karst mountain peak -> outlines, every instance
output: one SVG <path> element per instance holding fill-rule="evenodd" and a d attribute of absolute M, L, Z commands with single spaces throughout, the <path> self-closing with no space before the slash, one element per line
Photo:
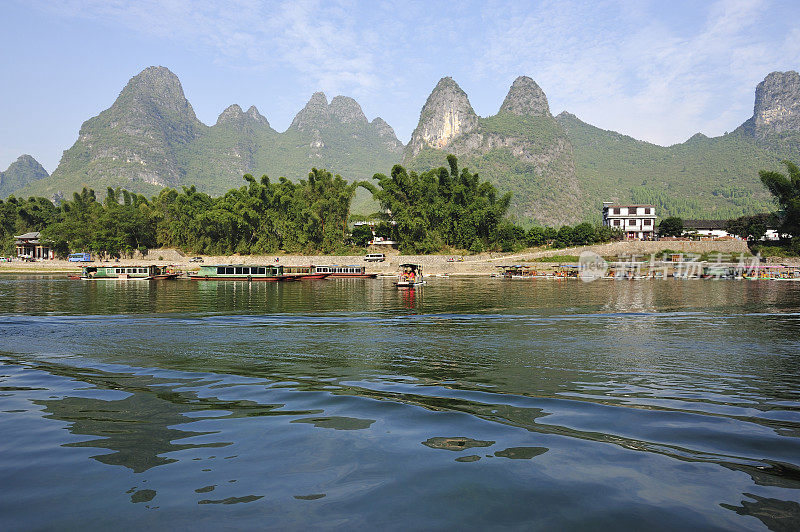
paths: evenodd
<path fill-rule="evenodd" d="M 99 191 L 120 186 L 137 193 L 155 194 L 162 188 L 196 185 L 198 189 L 216 195 L 241 185 L 242 173 L 304 179 L 311 167 L 325 168 L 351 180 L 368 179 L 400 162 L 417 172 L 443 165 L 448 152 L 458 156 L 460 163 L 496 184 L 501 192 L 512 191 L 512 215 L 553 224 L 570 223 L 595 216 L 602 198 L 655 203 L 662 214 L 689 213 L 694 217 L 732 217 L 768 207 L 769 199 L 758 178 L 758 169 L 781 169 L 779 161 L 796 155 L 800 141 L 800 76 L 794 71 L 769 73 L 756 88 L 753 113 L 735 132 L 717 137 L 695 136 L 675 146 L 662 147 L 590 125 L 569 113 L 551 114 L 547 96 L 533 77 L 522 75 L 513 80 L 495 116 L 478 117 L 467 94 L 451 76 L 439 79 L 421 109 L 419 120 L 407 146 L 398 140 L 392 127 L 379 116 L 369 120 L 357 100 L 341 94 L 330 99 L 322 92 L 314 92 L 283 133 L 274 130 L 255 106 L 229 105 L 211 126 L 199 122 L 177 76 L 164 66 L 151 66 L 132 77 L 109 108 L 83 123 L 74 146 L 65 151 L 57 168 L 50 176 L 25 159 L 11 170 L 26 168 L 25 179 L 3 179 L 4 194 L 66 196 L 87 186 Z"/>

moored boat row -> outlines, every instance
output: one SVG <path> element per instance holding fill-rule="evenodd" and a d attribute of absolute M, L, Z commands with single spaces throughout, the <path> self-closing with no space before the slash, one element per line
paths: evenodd
<path fill-rule="evenodd" d="M 168 266 L 159 266 L 155 265 L 143 266 L 124 266 L 116 265 L 114 266 L 89 266 L 83 267 L 80 279 L 88 280 L 167 280 L 176 278 L 182 273 Z"/>
<path fill-rule="evenodd" d="M 284 271 L 284 266 L 276 265 L 265 266 L 251 265 L 204 265 L 200 267 L 198 273 L 189 273 L 189 279 L 199 281 L 215 280 L 254 281 L 277 282 L 282 281 L 297 280 L 301 278 L 302 273 L 295 273 L 289 274 Z"/>
<path fill-rule="evenodd" d="M 357 265 L 297 266 L 271 265 L 221 264 L 217 265 L 202 265 L 197 272 L 182 272 L 173 266 L 137 265 L 84 266 L 80 275 L 70 275 L 68 278 L 90 280 L 151 280 L 174 279 L 181 277 L 197 281 L 217 281 L 222 280 L 271 282 L 301 280 L 318 280 L 330 277 L 371 279 L 377 277 L 377 273 L 367 273 L 365 267 Z"/>
<path fill-rule="evenodd" d="M 699 261 L 674 263 L 668 262 L 649 263 L 645 262 L 614 262 L 606 263 L 606 268 L 589 276 L 589 280 L 601 279 L 618 280 L 647 280 L 672 278 L 685 280 L 706 279 L 755 280 L 800 281 L 800 268 L 784 265 L 766 265 L 762 264 L 748 265 Z M 500 277 L 508 279 L 574 279 L 583 278 L 581 266 L 573 264 L 561 264 L 550 270 L 536 270 L 527 265 L 498 266 L 498 272 L 492 274 L 493 277 Z"/>

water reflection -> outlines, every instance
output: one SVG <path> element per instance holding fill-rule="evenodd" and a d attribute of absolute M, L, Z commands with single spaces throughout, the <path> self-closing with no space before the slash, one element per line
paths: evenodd
<path fill-rule="evenodd" d="M 368 428 L 376 421 L 373 420 L 339 416 L 333 416 L 329 417 L 322 417 L 304 418 L 293 420 L 290 423 L 307 423 L 319 428 L 327 428 L 337 430 L 359 430 Z"/>
<path fill-rule="evenodd" d="M 531 459 L 548 451 L 549 449 L 542 447 L 512 447 L 496 452 L 493 454 L 498 457 L 503 457 L 511 459 Z"/>
<path fill-rule="evenodd" d="M 777 532 L 792 532 L 797 530 L 800 523 L 800 503 L 761 496 L 743 492 L 744 496 L 753 500 L 742 500 L 740 506 L 721 504 L 724 508 L 735 511 L 737 514 L 755 517 L 771 530 Z"/>
<path fill-rule="evenodd" d="M 334 280 L 317 284 L 173 283 L 159 287 L 140 283 L 7 282 L 0 293 L 5 355 L 0 366 L 0 420 L 14 427 L 0 470 L 20 494 L 14 506 L 0 496 L 0 528 L 42 528 L 31 509 L 53 498 L 44 487 L 86 472 L 76 484 L 84 514 L 96 520 L 106 512 L 130 524 L 145 507 L 169 516 L 171 526 L 191 526 L 193 511 L 202 511 L 215 526 L 233 514 L 249 529 L 263 525 L 263 515 L 279 515 L 288 528 L 390 526 L 403 516 L 408 526 L 553 527 L 552 515 L 574 516 L 556 524 L 581 528 L 741 528 L 760 522 L 776 530 L 797 519 L 800 443 L 800 290 L 749 283 L 654 282 L 528 283 L 460 279 L 432 282 L 410 296 L 383 281 Z M 64 515 L 79 497 L 73 493 L 52 513 Z M 3 527 L 3 515 L 29 526 Z M 40 447 L 29 442 L 40 434 L 47 435 Z"/>
<path fill-rule="evenodd" d="M 421 443 L 430 448 L 447 450 L 452 451 L 460 451 L 475 447 L 488 447 L 494 445 L 496 441 L 489 441 L 477 440 L 465 437 L 433 437 Z"/>
<path fill-rule="evenodd" d="M 137 473 L 177 460 L 163 455 L 188 448 L 210 448 L 225 447 L 234 443 L 229 441 L 194 441 L 186 444 L 185 439 L 213 435 L 219 431 L 198 431 L 185 428 L 188 424 L 206 419 L 229 419 L 258 416 L 310 414 L 316 411 L 275 411 L 285 404 L 262 404 L 247 400 L 223 400 L 217 397 L 201 396 L 192 387 L 207 387 L 214 382 L 201 379 L 167 379 L 144 375 L 119 373 L 40 362 L 33 367 L 51 374 L 76 379 L 102 390 L 112 390 L 115 398 L 121 391 L 130 395 L 122 399 L 108 398 L 66 397 L 55 399 L 33 400 L 33 403 L 44 408 L 45 417 L 68 422 L 70 432 L 76 435 L 97 437 L 87 440 L 65 444 L 65 446 L 102 448 L 113 452 L 91 457 L 105 464 L 124 466 Z"/>
<path fill-rule="evenodd" d="M 224 447 L 232 442 L 222 442 L 186 445 L 173 442 L 188 438 L 212 433 L 181 430 L 168 428 L 173 425 L 185 423 L 187 419 L 183 415 L 185 408 L 153 396 L 138 393 L 121 400 L 106 400 L 69 397 L 62 399 L 37 401 L 33 403 L 43 406 L 48 417 L 71 423 L 70 432 L 77 435 L 97 436 L 99 438 L 64 445 L 79 447 L 94 447 L 114 451 L 109 454 L 96 455 L 91 458 L 110 465 L 121 465 L 139 473 L 154 467 L 177 461 L 160 455 L 190 447 Z"/>

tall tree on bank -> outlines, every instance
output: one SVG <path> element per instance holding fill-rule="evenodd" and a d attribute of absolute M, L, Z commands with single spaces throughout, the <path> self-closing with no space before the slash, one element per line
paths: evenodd
<path fill-rule="evenodd" d="M 683 219 L 678 217 L 668 217 L 659 224 L 659 231 L 658 229 L 659 236 L 674 237 L 678 237 L 682 236 L 684 229 Z"/>
<path fill-rule="evenodd" d="M 459 171 L 457 158 L 453 155 L 447 155 L 449 168 L 442 167 L 419 174 L 408 171 L 398 164 L 393 167 L 390 176 L 376 174 L 373 179 L 377 181 L 378 187 L 369 187 L 375 197 L 395 222 L 392 235 L 402 251 L 428 253 L 441 250 L 443 246 L 481 251 L 498 240 L 498 228 L 509 206 L 511 194 L 498 197 L 495 187 L 467 169 Z"/>
<path fill-rule="evenodd" d="M 760 171 L 759 176 L 764 185 L 776 199 L 780 207 L 781 233 L 788 234 L 794 238 L 800 236 L 800 170 L 797 165 L 789 161 L 782 161 L 788 172 L 788 176 L 776 171 Z"/>
<path fill-rule="evenodd" d="M 294 183 L 283 177 L 273 184 L 266 175 L 258 180 L 248 173 L 244 177 L 247 185 L 231 190 L 220 198 L 212 198 L 192 187 L 184 188 L 182 193 L 169 189 L 162 191 L 153 203 L 154 215 L 157 221 L 159 243 L 166 246 L 173 246 L 193 252 L 215 254 L 254 254 L 271 253 L 281 250 L 292 252 L 332 252 L 344 246 L 350 205 L 358 183 L 348 183 L 340 176 L 314 168 L 307 179 Z"/>
<path fill-rule="evenodd" d="M 155 226 L 151 218 L 148 200 L 143 196 L 123 190 L 109 188 L 103 203 L 98 202 L 93 190 L 84 188 L 81 193 L 74 193 L 72 201 L 64 201 L 54 222 L 42 230 L 43 236 L 53 241 L 57 253 L 62 255 L 71 250 L 89 251 L 96 253 L 116 255 L 122 253 L 129 254 L 137 250 L 142 251 L 156 246 Z"/>

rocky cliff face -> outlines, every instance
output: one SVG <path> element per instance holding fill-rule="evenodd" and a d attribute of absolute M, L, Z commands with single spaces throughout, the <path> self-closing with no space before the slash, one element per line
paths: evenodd
<path fill-rule="evenodd" d="M 337 96 L 332 99 L 329 108 L 330 116 L 343 124 L 350 124 L 362 126 L 368 123 L 367 119 L 358 103 L 352 98 L 344 96 Z"/>
<path fill-rule="evenodd" d="M 315 92 L 312 96 L 303 109 L 296 115 L 291 124 L 290 128 L 294 128 L 303 131 L 307 131 L 324 127 L 330 122 L 330 114 L 326 95 L 322 92 Z"/>
<path fill-rule="evenodd" d="M 31 155 L 23 154 L 16 161 L 12 163 L 6 171 L 0 173 L 0 199 L 3 199 L 13 194 L 18 190 L 31 183 L 49 176 L 46 170 Z"/>
<path fill-rule="evenodd" d="M 800 132 L 800 73 L 793 71 L 786 72 L 772 72 L 756 87 L 754 111 L 753 117 L 756 135 L 760 137 L 771 134 L 781 134 L 789 132 Z"/>
<path fill-rule="evenodd" d="M 408 152 L 411 157 L 415 156 L 423 149 L 427 147 L 438 149 L 446 148 L 456 137 L 472 132 L 478 126 L 478 118 L 473 109 L 466 94 L 451 77 L 445 77 L 440 80 L 428 98 L 422 109 L 418 125 L 412 134 L 408 148 Z"/>
<path fill-rule="evenodd" d="M 401 154 L 404 149 L 404 145 L 399 141 L 393 128 L 380 117 L 376 117 L 370 124 L 382 142 L 383 146 L 393 154 Z"/>
<path fill-rule="evenodd" d="M 185 97 L 179 79 L 165 67 L 149 67 L 130 80 L 111 107 L 83 124 L 77 141 L 64 155 L 53 175 L 57 178 L 62 175 L 79 172 L 84 180 L 90 183 L 104 176 L 113 175 L 128 181 L 138 180 L 160 186 L 177 184 L 184 173 L 177 153 L 198 136 L 205 127 L 196 117 L 194 111 Z"/>
<path fill-rule="evenodd" d="M 513 83 L 505 99 L 500 108 L 500 113 L 507 113 L 522 116 L 551 116 L 548 102 L 545 94 L 534 80 L 526 76 L 520 76 Z"/>
<path fill-rule="evenodd" d="M 551 115 L 545 94 L 531 78 L 521 76 L 513 83 L 497 115 L 481 118 L 475 114 L 466 95 L 451 78 L 443 78 L 430 95 L 420 115 L 420 121 L 406 150 L 406 162 L 413 168 L 420 170 L 442 165 L 445 153 L 453 153 L 461 158 L 463 166 L 469 166 L 497 185 L 500 191 L 512 191 L 512 213 L 522 217 L 531 217 L 541 222 L 553 224 L 573 223 L 579 219 L 580 213 L 570 205 L 582 202 L 583 196 L 576 177 L 571 145 L 564 132 Z"/>
<path fill-rule="evenodd" d="M 800 133 L 800 74 L 794 71 L 786 72 L 773 72 L 767 75 L 763 81 L 756 86 L 753 116 L 743 123 L 735 132 L 752 137 L 764 142 L 772 149 L 793 151 L 795 140 L 785 138 Z"/>

